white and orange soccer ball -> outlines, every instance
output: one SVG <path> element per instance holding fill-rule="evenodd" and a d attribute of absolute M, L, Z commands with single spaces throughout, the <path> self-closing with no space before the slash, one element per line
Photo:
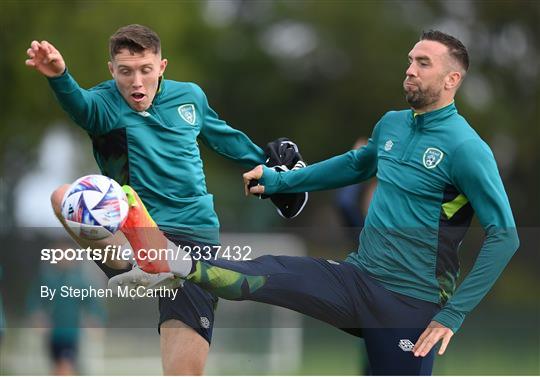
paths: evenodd
<path fill-rule="evenodd" d="M 74 232 L 79 237 L 92 240 L 98 240 L 111 236 L 121 227 L 127 216 L 129 207 L 126 196 L 121 187 L 117 182 L 108 177 L 100 175 L 88 175 L 78 179 L 69 187 L 64 196 L 62 203 L 62 214 L 68 225 Z"/>

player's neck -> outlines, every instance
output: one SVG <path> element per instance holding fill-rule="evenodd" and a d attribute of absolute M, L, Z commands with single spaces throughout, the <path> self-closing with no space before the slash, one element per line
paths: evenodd
<path fill-rule="evenodd" d="M 454 102 L 454 98 L 450 98 L 452 99 L 443 100 L 421 108 L 412 108 L 413 112 L 418 115 L 426 113 L 435 111 L 443 108 L 446 107 Z"/>

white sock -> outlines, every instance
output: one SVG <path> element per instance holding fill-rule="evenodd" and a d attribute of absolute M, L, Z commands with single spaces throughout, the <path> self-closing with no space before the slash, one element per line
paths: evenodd
<path fill-rule="evenodd" d="M 167 249 L 173 251 L 169 254 L 172 256 L 168 259 L 169 267 L 172 273 L 177 276 L 184 278 L 191 272 L 192 265 L 193 263 L 190 255 L 181 246 L 177 246 L 172 242 L 168 239 L 167 245 Z"/>

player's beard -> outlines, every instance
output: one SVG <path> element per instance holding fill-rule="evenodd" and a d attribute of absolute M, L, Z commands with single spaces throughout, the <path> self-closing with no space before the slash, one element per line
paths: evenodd
<path fill-rule="evenodd" d="M 421 88 L 420 86 L 416 86 L 415 89 L 408 88 L 406 87 L 404 88 L 406 100 L 410 106 L 414 109 L 418 110 L 423 109 L 435 103 L 440 99 L 441 95 L 441 91 L 434 88 Z"/>

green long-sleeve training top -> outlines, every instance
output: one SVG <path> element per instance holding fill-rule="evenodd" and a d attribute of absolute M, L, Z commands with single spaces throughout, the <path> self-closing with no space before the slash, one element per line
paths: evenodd
<path fill-rule="evenodd" d="M 264 152 L 243 133 L 228 126 L 210 107 L 202 89 L 197 84 L 163 80 L 150 108 L 146 111 L 138 112 L 129 107 L 112 80 L 104 82 L 89 90 L 82 89 L 67 71 L 62 76 L 48 80 L 62 107 L 77 124 L 87 131 L 92 141 L 94 156 L 102 174 L 115 179 L 118 183 L 131 185 L 143 200 L 150 214 L 162 230 L 172 233 L 185 235 L 197 241 L 219 243 L 219 222 L 213 206 L 213 197 L 207 190 L 197 138 L 221 155 L 250 168 L 264 162 Z"/>
<path fill-rule="evenodd" d="M 324 190 L 350 185 L 377 175 L 378 183 L 360 238 L 359 250 L 348 255 L 347 261 L 354 264 L 378 281 L 389 290 L 420 299 L 441 304 L 442 309 L 433 319 L 455 331 L 460 327 L 465 317 L 481 300 L 492 286 L 518 247 L 519 242 L 511 209 L 491 150 L 458 112 L 453 103 L 443 108 L 418 115 L 411 110 L 393 111 L 384 115 L 377 124 L 367 145 L 361 148 L 296 171 L 278 173 L 265 167 L 260 183 L 264 185 L 266 194 Z M 456 290 L 456 282 L 459 272 L 458 250 L 475 212 L 486 236 L 473 268 Z"/>

